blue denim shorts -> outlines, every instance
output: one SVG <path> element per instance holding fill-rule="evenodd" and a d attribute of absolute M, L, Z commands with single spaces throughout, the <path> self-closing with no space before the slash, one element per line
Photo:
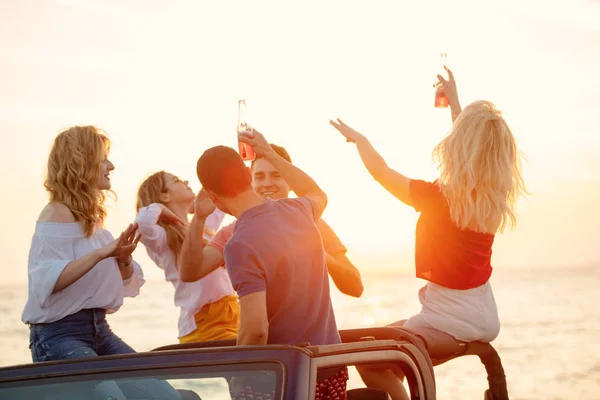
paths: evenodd
<path fill-rule="evenodd" d="M 54 322 L 41 324 L 30 324 L 30 348 L 33 362 L 58 360 L 106 355 L 135 353 L 135 351 L 115 334 L 111 330 L 106 320 L 105 309 L 85 309 Z"/>
<path fill-rule="evenodd" d="M 133 349 L 112 332 L 106 320 L 105 310 L 99 309 L 85 309 L 54 322 L 42 324 L 30 324 L 30 346 L 33 362 L 52 361 L 99 356 L 135 353 Z M 116 381 L 108 381 L 84 383 L 72 386 L 71 394 L 84 398 L 103 400 L 111 398 L 118 399 L 154 399 L 181 400 L 180 394 L 164 380 L 149 378 L 141 378 Z"/>

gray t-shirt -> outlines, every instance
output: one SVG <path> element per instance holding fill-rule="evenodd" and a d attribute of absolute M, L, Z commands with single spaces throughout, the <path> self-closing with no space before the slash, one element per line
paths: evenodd
<path fill-rule="evenodd" d="M 235 289 L 240 297 L 257 292 L 266 291 L 269 331 L 268 344 L 296 344 L 306 342 L 315 345 L 341 343 L 330 298 L 328 276 L 321 235 L 315 222 L 321 216 L 315 215 L 313 202 L 309 198 L 301 197 L 294 199 L 268 200 L 263 203 L 246 211 L 238 218 L 232 236 L 226 244 L 224 253 L 225 263 Z"/>

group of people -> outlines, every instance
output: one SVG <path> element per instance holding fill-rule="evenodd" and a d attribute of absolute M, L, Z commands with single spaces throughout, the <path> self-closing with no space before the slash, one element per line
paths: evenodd
<path fill-rule="evenodd" d="M 360 298 L 363 288 L 360 273 L 346 255 L 346 248 L 321 216 L 327 204 L 327 196 L 311 177 L 295 166 L 285 148 L 269 143 L 259 131 L 239 139 L 252 147 L 256 155 L 249 168 L 234 149 L 224 146 L 211 147 L 198 158 L 196 173 L 202 188 L 196 196 L 185 181 L 164 170 L 149 176 L 138 188 L 136 219 L 116 239 L 102 226 L 106 216 L 105 193 L 111 189 L 110 173 L 115 168 L 109 160 L 110 140 L 94 126 L 76 126 L 58 134 L 51 149 L 45 183 L 50 199 L 37 220 L 28 261 L 29 292 L 22 319 L 30 328 L 30 349 L 34 362 L 135 352 L 110 330 L 105 315 L 119 310 L 124 298 L 137 296 L 144 282 L 142 268 L 131 258 L 139 240 L 175 290 L 175 305 L 180 308 L 178 340 L 182 343 L 236 338 L 238 345 L 310 343 L 316 345 L 341 343 L 330 296 L 329 277 L 344 294 Z M 435 328 L 464 341 L 491 341 L 499 334 L 500 324 L 490 283 L 492 246 L 495 234 L 516 223 L 514 205 L 525 189 L 520 167 L 520 156 L 513 135 L 498 109 L 488 101 L 475 101 L 462 111 L 451 71 L 448 79 L 437 76 L 449 101 L 453 123 L 451 131 L 433 151 L 441 174 L 434 183 L 411 179 L 390 168 L 366 137 L 339 120 L 329 122 L 350 142 L 354 143 L 367 170 L 391 194 L 420 213 L 416 231 L 416 276 L 428 282 L 419 292 L 421 313 L 393 324 L 410 329 Z M 178 398 L 178 394 L 164 381 L 147 379 L 144 384 L 103 386 L 103 393 L 118 398 L 136 397 L 140 389 L 149 398 Z M 367 366 L 357 368 L 367 386 L 383 389 L 394 399 L 408 399 L 400 374 Z M 344 398 L 348 371 L 344 368 L 318 382 L 316 399 Z M 233 397 L 246 395 L 257 389 L 245 384 L 230 387 Z M 226 213 L 236 218 L 235 222 L 218 230 Z M 298 197 L 289 198 L 290 190 Z"/>

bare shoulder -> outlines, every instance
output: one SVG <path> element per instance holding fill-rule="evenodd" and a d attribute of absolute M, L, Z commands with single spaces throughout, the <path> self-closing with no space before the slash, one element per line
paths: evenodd
<path fill-rule="evenodd" d="M 38 217 L 38 221 L 43 222 L 65 223 L 69 223 L 76 222 L 75 218 L 73 214 L 67 206 L 62 203 L 57 202 L 55 203 L 50 203 L 46 205 Z"/>

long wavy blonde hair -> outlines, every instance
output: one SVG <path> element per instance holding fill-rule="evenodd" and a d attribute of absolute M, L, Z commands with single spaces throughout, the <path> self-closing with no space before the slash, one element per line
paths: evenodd
<path fill-rule="evenodd" d="M 49 194 L 50 202 L 59 202 L 65 204 L 73 214 L 76 220 L 83 223 L 85 237 L 91 236 L 97 226 L 102 226 L 107 213 L 104 204 L 106 197 L 104 192 L 98 188 L 98 184 L 101 172 L 101 166 L 110 148 L 110 141 L 107 136 L 94 126 L 75 126 L 60 133 L 55 139 L 49 155 L 47 166 L 47 173 L 44 185 Z"/>
<path fill-rule="evenodd" d="M 136 206 L 136 212 L 139 212 L 140 209 L 154 203 L 161 203 L 161 194 L 167 192 L 167 188 L 165 182 L 165 171 L 159 171 L 148 177 L 139 187 L 138 192 Z M 167 245 L 172 252 L 174 256 L 176 263 L 178 262 L 181 249 L 187 230 L 187 228 L 169 221 L 158 220 L 158 225 L 165 229 L 167 238 Z"/>
<path fill-rule="evenodd" d="M 508 227 L 512 228 L 516 227 L 515 205 L 519 197 L 527 193 L 521 171 L 521 156 L 512 133 L 499 110 L 490 101 L 476 101 L 465 108 L 456 120 L 449 135 L 437 145 L 433 152 L 433 159 L 437 161 L 440 172 L 440 188 L 448 203 L 452 220 L 459 228 L 472 230 L 477 232 L 490 233 L 502 232 Z"/>

